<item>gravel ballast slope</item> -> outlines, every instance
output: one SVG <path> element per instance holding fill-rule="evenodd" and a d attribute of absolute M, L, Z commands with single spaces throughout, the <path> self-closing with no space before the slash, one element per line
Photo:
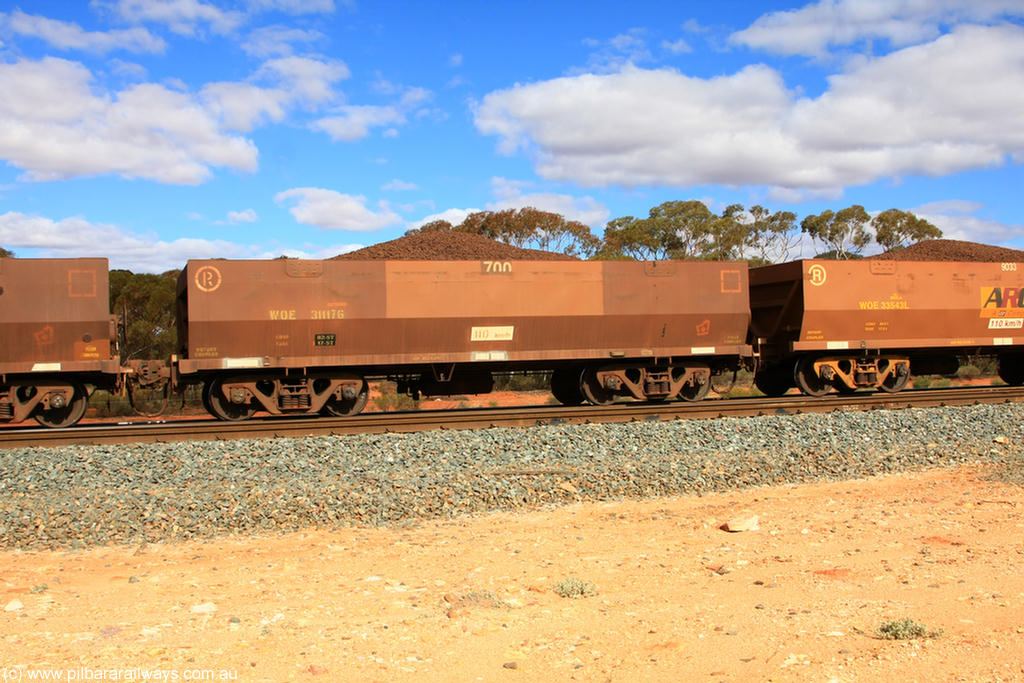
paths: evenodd
<path fill-rule="evenodd" d="M 1024 404 L 686 421 L 354 436 L 10 450 L 0 452 L 0 548 L 67 548 L 199 538 L 232 533 L 269 532 L 353 524 L 378 525 L 564 502 L 693 494 L 762 485 L 844 479 L 978 461 L 998 463 L 1018 458 L 1024 435 Z"/>

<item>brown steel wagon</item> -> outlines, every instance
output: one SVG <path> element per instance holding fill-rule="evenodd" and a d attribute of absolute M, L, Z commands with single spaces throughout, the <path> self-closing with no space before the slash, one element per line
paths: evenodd
<path fill-rule="evenodd" d="M 191 260 L 180 277 L 178 290 L 180 353 L 177 363 L 178 382 L 203 385 L 207 408 L 221 419 L 244 419 L 260 409 L 275 414 L 302 413 L 355 414 L 367 403 L 367 379 L 390 378 L 410 394 L 444 395 L 490 392 L 495 372 L 551 371 L 554 396 L 564 403 L 608 403 L 623 395 L 639 399 L 701 399 L 707 392 L 712 374 L 734 367 L 751 354 L 745 339 L 749 322 L 747 263 L 740 262 L 417 261 L 277 260 L 267 261 Z"/>
<path fill-rule="evenodd" d="M 1024 263 L 923 262 L 870 259 L 850 261 L 810 259 L 752 269 L 750 273 L 751 321 L 752 337 L 760 357 L 755 382 L 768 395 L 780 395 L 794 385 L 809 395 L 821 395 L 833 388 L 843 392 L 869 386 L 894 393 L 906 386 L 912 374 L 955 374 L 961 357 L 976 354 L 998 355 L 1001 378 L 1014 385 L 1024 381 L 1024 363 L 1020 348 L 1024 340 Z"/>
<path fill-rule="evenodd" d="M 109 311 L 108 262 L 103 258 L 59 259 L 31 259 L 1 258 L 0 263 L 0 421 L 14 422 L 33 417 L 41 424 L 52 427 L 70 426 L 79 420 L 87 408 L 89 387 L 112 388 L 119 380 L 119 363 L 116 353 L 116 325 Z"/>

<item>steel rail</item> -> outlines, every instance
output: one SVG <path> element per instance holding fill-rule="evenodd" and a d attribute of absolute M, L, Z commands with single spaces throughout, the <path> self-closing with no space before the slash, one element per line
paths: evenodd
<path fill-rule="evenodd" d="M 853 410 L 895 409 L 1017 402 L 1024 402 L 1024 387 L 965 387 L 939 390 L 912 390 L 891 394 L 880 392 L 862 392 L 846 395 L 832 394 L 818 398 L 795 395 L 773 398 L 708 399 L 698 402 L 622 403 L 605 406 L 523 406 L 511 408 L 484 408 L 386 413 L 369 413 L 347 418 L 295 418 L 265 417 L 236 422 L 226 422 L 209 419 L 156 421 L 132 423 L 81 425 L 65 429 L 51 429 L 39 427 L 9 427 L 0 429 L 0 448 L 168 442 L 333 435 L 338 436 L 366 433 L 411 432 L 440 429 L 458 430 L 567 424 L 604 423 L 776 415 Z"/>

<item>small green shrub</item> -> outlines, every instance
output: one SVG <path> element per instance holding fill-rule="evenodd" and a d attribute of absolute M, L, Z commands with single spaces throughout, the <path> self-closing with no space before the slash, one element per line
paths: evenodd
<path fill-rule="evenodd" d="M 928 375 L 922 375 L 913 377 L 912 384 L 915 389 L 928 389 L 932 384 L 932 377 Z"/>
<path fill-rule="evenodd" d="M 580 598 L 589 597 L 596 594 L 596 586 L 590 582 L 573 577 L 569 577 L 555 584 L 554 589 L 555 593 L 564 598 Z"/>
<path fill-rule="evenodd" d="M 374 403 L 381 412 L 406 411 L 420 410 L 420 402 L 414 399 L 409 395 L 404 393 L 400 394 L 396 392 L 396 386 L 394 382 L 384 381 L 379 384 L 378 390 L 381 394 L 373 399 Z"/>
<path fill-rule="evenodd" d="M 981 376 L 982 372 L 977 366 L 971 364 L 960 366 L 957 372 L 957 377 L 961 379 L 975 379 Z"/>
<path fill-rule="evenodd" d="M 923 638 L 938 638 L 943 634 L 943 629 L 931 630 L 910 618 L 900 620 L 885 621 L 876 628 L 875 635 L 881 639 L 894 640 L 909 640 Z"/>

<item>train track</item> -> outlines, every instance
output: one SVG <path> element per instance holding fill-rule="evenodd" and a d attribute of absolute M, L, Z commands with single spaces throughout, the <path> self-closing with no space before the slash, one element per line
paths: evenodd
<path fill-rule="evenodd" d="M 693 403 L 625 403 L 606 406 L 536 406 L 403 412 L 399 413 L 370 413 L 348 418 L 260 418 L 234 423 L 206 419 L 82 425 L 67 429 L 48 429 L 40 427 L 0 428 L 0 448 L 39 446 L 48 447 L 78 444 L 89 445 L 334 435 L 339 436 L 364 433 L 411 432 L 440 429 L 457 430 L 568 424 L 697 419 L 854 410 L 894 409 L 1024 401 L 1024 387 L 965 387 L 940 390 L 913 390 L 892 394 L 869 392 L 813 398 L 795 395 L 778 398 L 714 399 Z"/>

